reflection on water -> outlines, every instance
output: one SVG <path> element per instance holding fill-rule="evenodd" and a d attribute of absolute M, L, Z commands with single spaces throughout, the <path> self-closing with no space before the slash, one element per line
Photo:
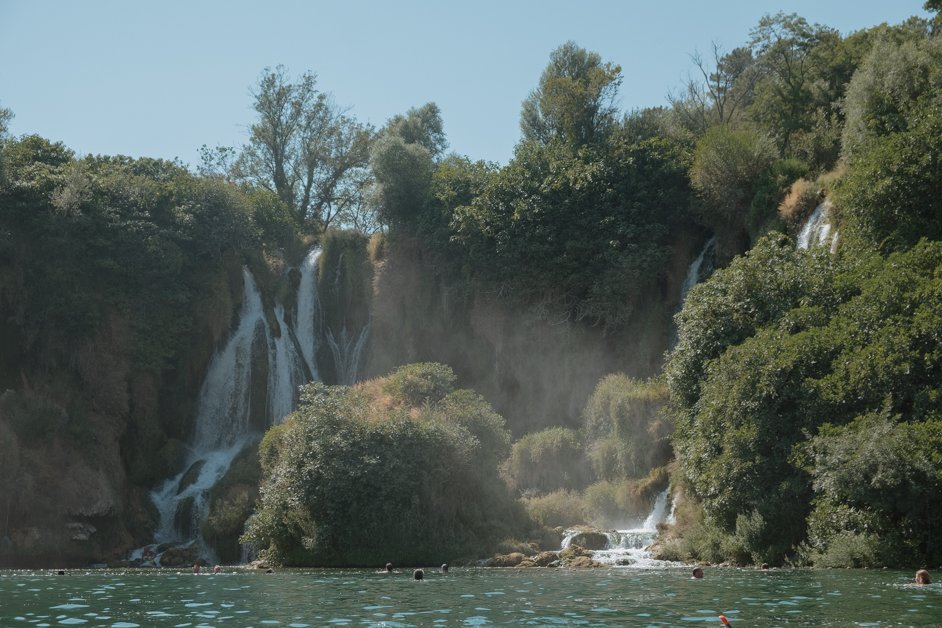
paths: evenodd
<path fill-rule="evenodd" d="M 0 626 L 108 626 L 114 628 L 158 626 L 276 625 L 294 627 L 353 624 L 394 626 L 522 624 L 527 625 L 652 626 L 681 625 L 691 622 L 722 627 L 718 615 L 724 614 L 734 626 L 819 625 L 939 625 L 942 621 L 942 586 L 935 584 L 925 587 L 911 586 L 911 574 L 893 571 L 767 571 L 709 568 L 703 580 L 690 580 L 687 569 L 638 570 L 618 568 L 583 570 L 453 568 L 447 576 L 427 568 L 425 581 L 413 581 L 410 568 L 387 576 L 371 570 L 285 570 L 272 574 L 237 571 L 216 575 L 198 575 L 162 570 L 100 571 L 68 573 L 0 571 Z"/>

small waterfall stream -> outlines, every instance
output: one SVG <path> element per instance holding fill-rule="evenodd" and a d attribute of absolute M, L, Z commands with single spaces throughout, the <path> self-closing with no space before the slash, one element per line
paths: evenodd
<path fill-rule="evenodd" d="M 605 549 L 593 551 L 593 559 L 604 564 L 645 568 L 659 567 L 669 563 L 651 558 L 647 548 L 653 544 L 657 536 L 657 524 L 667 521 L 673 510 L 673 503 L 668 511 L 669 490 L 665 489 L 657 498 L 650 513 L 639 528 L 605 531 L 604 533 L 608 540 Z M 581 530 L 567 531 L 561 547 L 565 549 L 576 535 L 582 532 Z"/>
<path fill-rule="evenodd" d="M 812 247 L 825 245 L 831 242 L 831 234 L 830 213 L 831 203 L 829 199 L 826 199 L 816 207 L 807 220 L 798 235 L 797 240 L 797 247 L 800 249 L 808 249 Z"/>
<path fill-rule="evenodd" d="M 697 284 L 709 277 L 715 269 L 716 243 L 716 237 L 711 237 L 704 245 L 699 254 L 690 265 L 681 290 L 678 309 L 682 306 L 690 290 Z"/>
<path fill-rule="evenodd" d="M 680 296 L 675 310 L 675 314 L 681 311 L 689 292 L 694 286 L 710 277 L 716 268 L 716 236 L 707 240 L 697 257 L 691 262 L 681 288 Z M 678 333 L 675 322 L 672 322 L 669 341 L 669 348 L 673 349 L 678 341 Z"/>

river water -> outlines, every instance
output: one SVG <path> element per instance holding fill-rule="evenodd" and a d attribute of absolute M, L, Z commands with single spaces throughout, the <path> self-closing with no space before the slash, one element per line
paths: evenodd
<path fill-rule="evenodd" d="M 746 570 L 708 567 L 704 580 L 690 580 L 688 568 L 635 569 L 614 567 L 588 570 L 455 568 L 445 575 L 436 568 L 426 569 L 425 580 L 415 581 L 409 568 L 387 575 L 368 570 L 279 570 L 271 574 L 234 568 L 218 575 L 199 575 L 169 570 L 80 571 L 56 572 L 0 571 L 0 626 L 54 626 L 71 625 L 131 628 L 138 626 L 322 626 L 326 625 L 427 626 L 516 624 L 535 625 L 637 626 L 698 625 L 723 627 L 718 616 L 723 613 L 733 626 L 913 626 L 942 625 L 942 587 L 938 584 L 920 587 L 910 584 L 912 574 L 895 571 Z"/>

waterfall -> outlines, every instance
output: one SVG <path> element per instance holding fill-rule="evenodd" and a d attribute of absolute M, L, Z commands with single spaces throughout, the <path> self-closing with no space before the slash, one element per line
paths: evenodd
<path fill-rule="evenodd" d="M 605 548 L 593 552 L 593 559 L 604 564 L 645 568 L 659 567 L 669 563 L 651 558 L 647 549 L 657 538 L 657 525 L 666 521 L 668 517 L 668 508 L 669 490 L 665 489 L 657 497 L 651 511 L 639 528 L 604 531 L 607 541 Z M 567 530 L 561 546 L 564 550 L 576 535 L 585 530 Z"/>
<path fill-rule="evenodd" d="M 306 364 L 313 379 L 319 380 L 316 358 L 321 321 L 320 312 L 320 305 L 317 290 L 317 279 L 318 261 L 321 253 L 320 248 L 312 249 L 300 266 L 301 277 L 297 297 L 297 314 L 295 318 L 295 334 L 301 349 Z"/>
<path fill-rule="evenodd" d="M 264 425 L 271 425 L 284 419 L 296 406 L 299 387 L 317 376 L 316 362 L 318 307 L 315 273 L 319 250 L 309 252 L 301 268 L 301 281 L 297 298 L 298 310 L 294 327 L 290 326 L 282 303 L 275 303 L 272 320 L 267 319 L 259 289 L 250 271 L 243 268 L 243 296 L 237 326 L 212 358 L 200 390 L 194 434 L 182 471 L 151 493 L 159 514 L 159 524 L 154 536 L 156 544 L 197 542 L 202 556 L 212 556 L 212 550 L 201 540 L 200 527 L 207 514 L 210 490 L 226 474 L 235 458 L 248 446 L 256 442 L 260 435 L 253 427 L 252 409 L 264 408 Z M 260 389 L 255 383 L 263 374 L 257 370 L 267 364 L 264 404 L 253 403 L 252 392 Z"/>
<path fill-rule="evenodd" d="M 682 306 L 690 290 L 697 284 L 709 277 L 715 269 L 715 260 L 716 238 L 712 236 L 704 245 L 699 254 L 690 265 L 682 287 L 679 302 L 678 309 Z"/>
<path fill-rule="evenodd" d="M 292 331 L 286 322 L 284 308 L 280 303 L 275 308 L 276 319 L 278 323 L 277 336 L 273 330 L 268 333 L 269 352 L 268 395 L 268 423 L 272 424 L 280 422 L 297 407 L 298 387 L 308 382 L 304 368 L 304 361 Z"/>
<path fill-rule="evenodd" d="M 831 204 L 830 199 L 826 199 L 817 206 L 809 217 L 798 235 L 797 242 L 798 249 L 808 249 L 812 247 L 827 244 L 830 238 L 831 225 L 829 221 Z"/>
<path fill-rule="evenodd" d="M 332 353 L 336 370 L 337 384 L 350 385 L 356 383 L 359 364 L 370 330 L 369 322 L 356 334 L 351 334 L 344 325 L 339 335 L 339 338 L 335 338 L 331 330 L 327 330 L 327 341 Z"/>
<path fill-rule="evenodd" d="M 708 278 L 715 271 L 716 259 L 716 236 L 707 240 L 697 257 L 691 262 L 681 288 L 680 297 L 675 311 L 675 315 L 681 310 L 689 292 L 694 286 Z M 676 322 L 672 322 L 669 341 L 669 348 L 673 349 L 678 341 L 678 334 Z"/>
<path fill-rule="evenodd" d="M 198 456 L 214 449 L 232 445 L 234 440 L 248 431 L 253 350 L 266 336 L 267 330 L 261 296 L 255 281 L 248 269 L 243 268 L 244 291 L 238 326 L 222 348 L 213 356 L 201 388 L 197 409 L 196 434 L 193 445 L 193 452 Z"/>

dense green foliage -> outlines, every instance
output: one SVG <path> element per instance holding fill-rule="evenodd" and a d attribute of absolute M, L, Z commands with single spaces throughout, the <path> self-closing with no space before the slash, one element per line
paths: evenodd
<path fill-rule="evenodd" d="M 573 316 L 615 325 L 629 321 L 643 299 L 661 280 L 670 255 L 669 242 L 674 226 L 683 221 L 688 192 L 686 180 L 687 156 L 681 147 L 662 139 L 650 139 L 637 144 L 616 143 L 599 150 L 584 148 L 576 151 L 562 143 L 521 143 L 512 162 L 489 180 L 481 194 L 455 211 L 453 241 L 460 247 L 466 272 L 496 287 L 503 294 L 525 302 L 543 302 Z"/>
<path fill-rule="evenodd" d="M 409 365 L 384 380 L 368 382 L 352 388 L 311 385 L 304 389 L 300 408 L 263 448 L 264 479 L 259 509 L 250 520 L 246 537 L 265 549 L 269 558 L 282 564 L 335 565 L 429 564 L 464 556 L 474 556 L 519 533 L 525 523 L 497 475 L 497 462 L 509 452 L 509 437 L 502 420 L 481 397 L 469 391 L 452 390 L 453 376 L 445 366 Z M 424 391 L 417 396 L 408 391 Z"/>
<path fill-rule="evenodd" d="M 680 317 L 681 341 L 667 365 L 668 378 L 679 415 L 674 440 L 684 479 L 703 504 L 709 521 L 722 531 L 744 538 L 743 549 L 755 559 L 779 561 L 810 537 L 816 552 L 827 554 L 829 540 L 837 533 L 863 535 L 886 544 L 874 563 L 934 562 L 942 558 L 939 546 L 924 536 L 939 525 L 937 510 L 925 498 L 938 494 L 939 452 L 934 433 L 938 429 L 942 344 L 942 283 L 942 245 L 926 243 L 884 260 L 874 256 L 843 260 L 794 250 L 785 243 L 768 240 L 693 291 Z M 925 433 L 922 443 L 906 443 L 909 434 Z M 744 525 L 752 532 L 743 537 Z"/>
<path fill-rule="evenodd" d="M 672 455 L 669 440 L 671 422 L 666 412 L 667 388 L 662 382 L 634 380 L 622 374 L 613 374 L 600 381 L 585 407 L 581 430 L 554 427 L 524 435 L 514 443 L 510 456 L 503 465 L 502 474 L 510 487 L 522 495 L 528 512 L 534 520 L 544 525 L 571 525 L 588 521 L 598 525 L 621 526 L 643 519 L 658 493 L 666 488 L 668 480 L 665 467 Z"/>
<path fill-rule="evenodd" d="M 602 379 L 589 400 L 583 414 L 585 437 L 590 460 L 596 477 L 602 480 L 615 481 L 627 478 L 642 478 L 650 469 L 664 465 L 671 457 L 668 439 L 672 426 L 664 411 L 668 396 L 666 384 L 654 381 L 640 382 L 629 378 L 622 374 L 614 374 Z"/>
<path fill-rule="evenodd" d="M 20 500 L 23 470 L 49 438 L 91 461 L 102 447 L 92 436 L 105 427 L 121 443 L 124 471 L 136 484 L 151 485 L 172 472 L 181 455 L 199 372 L 230 325 L 241 263 L 268 275 L 259 280 L 267 307 L 289 286 L 265 267 L 290 265 L 309 242 L 319 240 L 320 370 L 325 380 L 352 384 L 374 312 L 371 301 L 385 243 L 411 240 L 436 294 L 494 298 L 542 320 L 590 327 L 613 338 L 630 329 L 664 340 L 690 251 L 713 232 L 720 271 L 688 294 L 662 380 L 610 375 L 599 382 L 580 419 L 524 435 L 512 447 L 502 419 L 478 393 L 456 389 L 456 374 L 444 364 L 418 363 L 354 388 L 308 387 L 296 416 L 268 432 L 259 449 L 264 490 L 247 536 L 282 563 L 335 565 L 425 562 L 478 554 L 526 531 L 528 523 L 506 489 L 517 492 L 533 521 L 552 526 L 588 521 L 617 525 L 639 515 L 666 484 L 671 425 L 686 537 L 674 547 L 676 557 L 745 562 L 809 561 L 826 566 L 938 563 L 942 478 L 942 204 L 942 42 L 939 16 L 848 34 L 782 13 L 763 17 L 743 45 L 725 54 L 715 45 L 712 62 L 693 55 L 699 75 L 665 106 L 618 115 L 615 105 L 622 69 L 569 41 L 556 49 L 521 110 L 521 142 L 503 167 L 448 154 L 441 111 L 433 102 L 392 117 L 379 132 L 357 122 L 319 90 L 310 71 L 293 81 L 281 67 L 263 72 L 252 94 L 256 115 L 245 147 L 205 149 L 198 177 L 176 162 L 120 157 L 76 157 L 65 146 L 36 136 L 8 137 L 9 110 L 0 110 L 0 488 Z M 203 533 L 230 556 L 255 496 L 256 466 L 242 460 L 215 492 Z M 835 250 L 796 251 L 791 238 L 824 194 L 831 200 Z M 518 385 L 501 372 L 494 386 Z"/>

